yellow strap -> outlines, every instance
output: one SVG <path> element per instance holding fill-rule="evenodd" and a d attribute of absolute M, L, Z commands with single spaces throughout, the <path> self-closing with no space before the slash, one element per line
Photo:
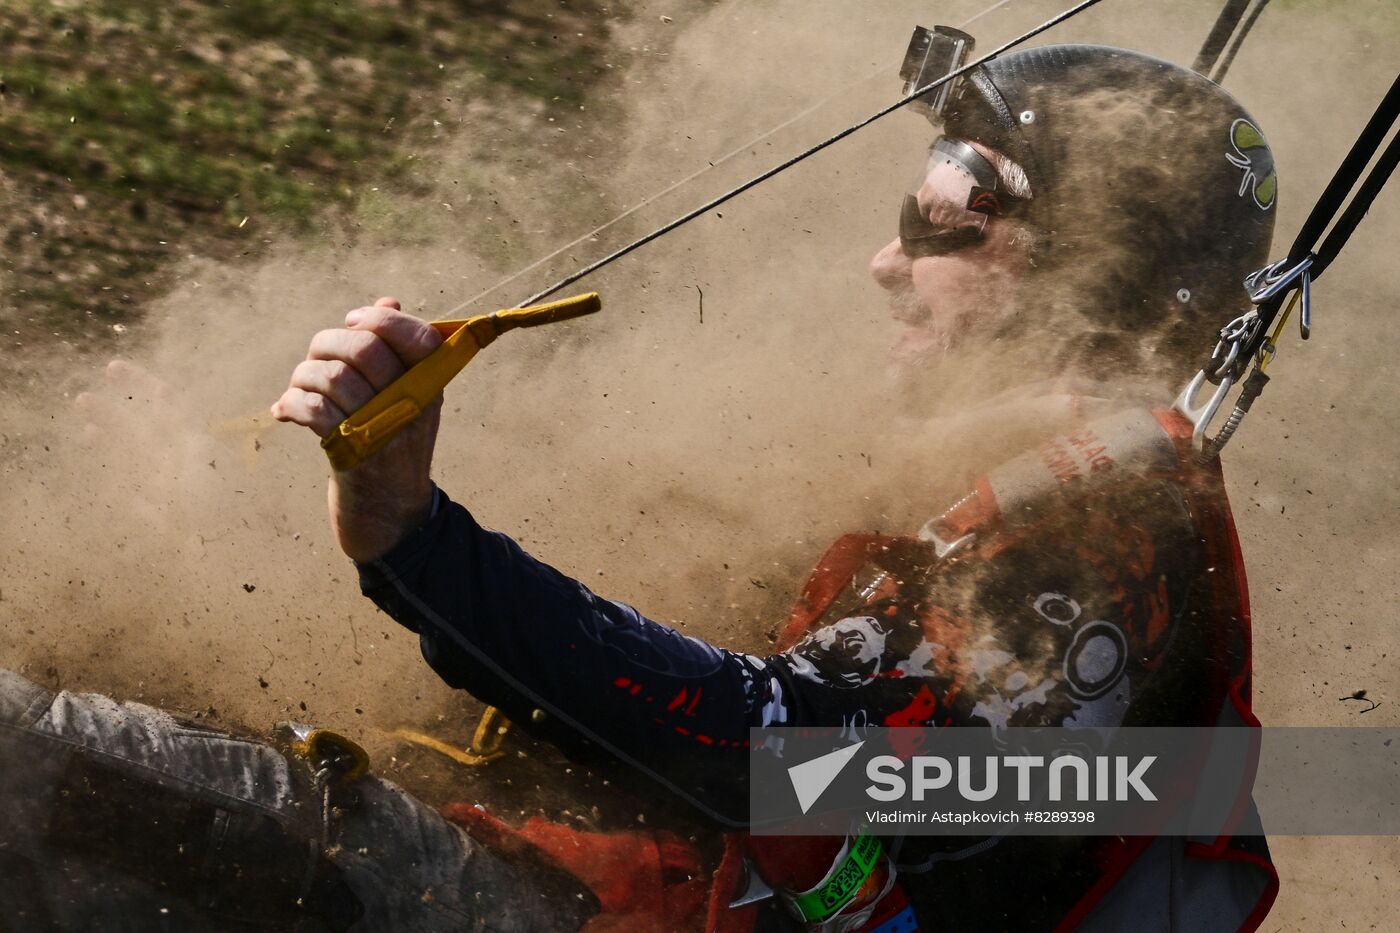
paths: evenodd
<path fill-rule="evenodd" d="M 475 731 L 470 751 L 489 760 L 501 756 L 505 738 L 511 726 L 510 721 L 501 710 L 493 706 L 486 706 Z"/>
<path fill-rule="evenodd" d="M 434 322 L 432 326 L 445 336 L 443 344 L 396 380 L 339 425 L 334 433 L 323 439 L 322 446 L 335 470 L 346 470 L 356 466 L 380 450 L 404 427 L 424 411 L 478 352 L 507 330 L 541 325 L 583 316 L 600 310 L 601 302 L 598 293 L 588 293 L 540 305 L 500 311 L 467 319 Z"/>
<path fill-rule="evenodd" d="M 1266 371 L 1268 366 L 1277 355 L 1277 342 L 1294 309 L 1302 295 L 1302 289 L 1295 290 L 1290 301 L 1263 345 L 1263 352 L 1260 357 L 1259 366 L 1260 371 Z"/>
<path fill-rule="evenodd" d="M 393 730 L 390 735 L 438 752 L 462 764 L 473 767 L 483 765 L 504 755 L 503 746 L 505 737 L 511 726 L 509 719 L 496 707 L 486 706 L 476 729 L 472 744 L 464 750 L 419 731 L 403 728 Z"/>
<path fill-rule="evenodd" d="M 485 754 L 478 754 L 469 750 L 463 750 L 424 733 L 407 729 L 393 730 L 391 735 L 438 752 L 463 765 L 474 767 L 479 766 L 502 756 L 505 753 L 499 750 Z"/>

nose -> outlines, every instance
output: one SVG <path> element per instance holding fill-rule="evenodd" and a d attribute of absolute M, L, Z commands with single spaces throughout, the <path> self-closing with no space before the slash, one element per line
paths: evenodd
<path fill-rule="evenodd" d="M 900 240 L 896 238 L 876 253 L 869 263 L 870 274 L 881 287 L 888 290 L 895 290 L 911 280 L 912 261 L 903 251 Z"/>

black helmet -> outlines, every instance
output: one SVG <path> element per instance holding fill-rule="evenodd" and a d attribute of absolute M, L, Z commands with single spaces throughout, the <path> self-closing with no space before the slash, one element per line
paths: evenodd
<path fill-rule="evenodd" d="M 1017 211 L 1037 236 L 1036 266 L 1067 274 L 1048 278 L 1072 283 L 1059 299 L 1074 302 L 1106 341 L 1156 330 L 1158 350 L 1197 352 L 1246 300 L 1242 278 L 1266 264 L 1276 214 L 1277 182 L 1271 151 L 1256 123 L 1228 92 L 1194 71 L 1132 51 L 1091 45 L 1054 45 L 1012 53 L 972 70 L 955 86 L 933 119 L 948 137 L 979 142 L 1015 160 L 1025 170 L 1032 198 Z"/>

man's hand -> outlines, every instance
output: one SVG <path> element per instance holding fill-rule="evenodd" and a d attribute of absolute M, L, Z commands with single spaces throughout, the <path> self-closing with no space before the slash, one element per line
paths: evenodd
<path fill-rule="evenodd" d="M 289 387 L 270 410 L 276 419 L 307 426 L 323 438 L 333 432 L 338 424 L 441 344 L 443 338 L 426 322 L 402 312 L 396 299 L 382 297 L 371 307 L 362 307 L 347 314 L 344 328 L 321 331 L 313 337 L 306 358 L 292 373 Z M 428 518 L 432 500 L 430 466 L 440 418 L 441 398 L 398 434 L 382 451 L 351 470 L 333 472 L 328 492 L 331 526 L 343 551 L 355 561 L 368 561 L 381 556 Z"/>

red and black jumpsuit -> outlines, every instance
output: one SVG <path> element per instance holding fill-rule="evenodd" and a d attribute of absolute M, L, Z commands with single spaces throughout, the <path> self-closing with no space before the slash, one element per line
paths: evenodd
<path fill-rule="evenodd" d="M 506 535 L 482 529 L 466 509 L 439 493 L 432 519 L 383 558 L 360 568 L 362 588 L 378 605 L 420 636 L 424 657 L 443 678 L 526 724 L 539 709 L 533 731 L 569 751 L 602 752 L 697 807 L 724 830 L 741 830 L 747 817 L 748 729 L 755 726 L 827 725 L 880 726 L 1210 725 L 1253 721 L 1248 705 L 1248 612 L 1237 548 L 1217 466 L 1198 466 L 1173 415 L 1133 410 L 1082 426 L 1044 444 L 980 479 L 975 493 L 928 525 L 921 537 L 846 536 L 824 556 L 795 609 L 781 653 L 760 657 L 729 651 L 661 625 L 531 557 Z M 900 855 L 901 889 L 922 929 L 1050 929 L 1084 922 L 1140 859 L 1150 841 L 1068 837 L 906 841 Z M 1260 837 L 1187 842 L 1200 859 L 1241 867 L 1208 907 L 1226 926 L 1252 928 L 1266 913 L 1277 885 Z M 965 546 L 947 555 L 946 544 L 966 535 Z M 1144 904 L 1133 911 L 1141 919 L 1157 908 Z"/>

